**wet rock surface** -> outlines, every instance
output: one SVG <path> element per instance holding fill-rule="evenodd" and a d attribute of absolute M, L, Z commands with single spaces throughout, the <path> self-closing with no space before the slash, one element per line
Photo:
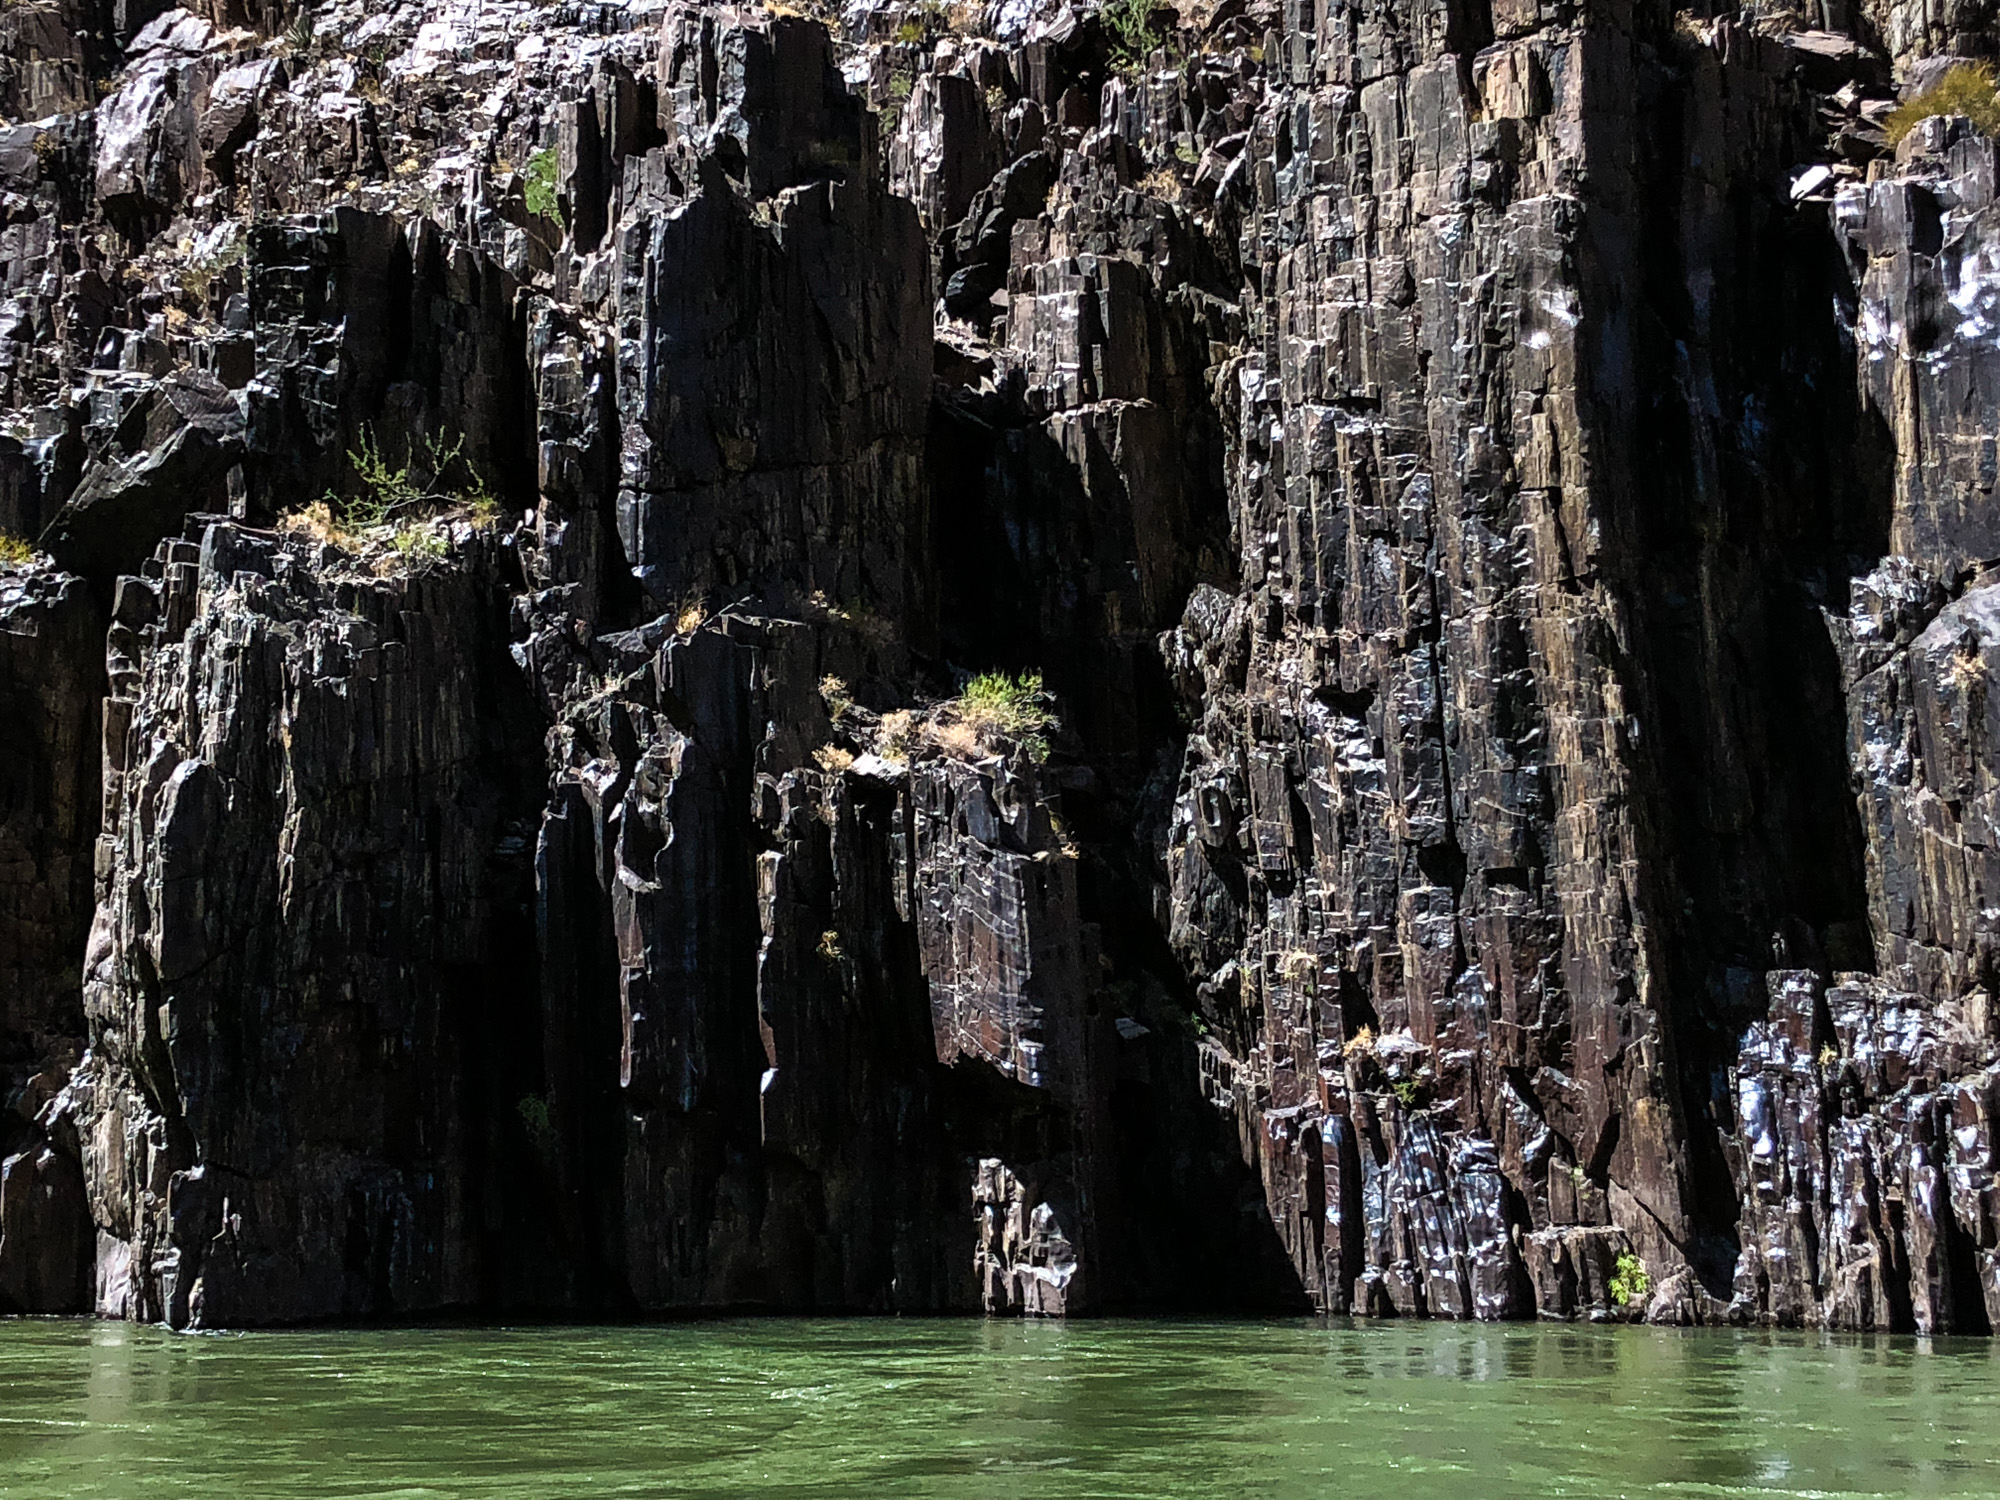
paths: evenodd
<path fill-rule="evenodd" d="M 0 1311 L 76 1311 L 202 1327 L 509 1310 L 619 1316 L 731 1307 L 1057 1314 L 1159 1306 L 1991 1331 L 2000 1307 L 1989 682 L 2000 665 L 1994 525 L 1996 145 L 1953 116 L 1888 139 L 1891 106 L 2000 40 L 1978 8 L 1710 15 L 1655 6 L 966 8 L 867 3 L 814 15 L 717 5 L 87 8 L 14 5 L 0 19 L 0 399 L 0 1044 Z"/>

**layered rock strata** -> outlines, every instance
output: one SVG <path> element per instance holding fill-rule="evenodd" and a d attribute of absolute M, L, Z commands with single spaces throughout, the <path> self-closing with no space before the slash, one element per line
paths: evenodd
<path fill-rule="evenodd" d="M 993 7 L 985 14 L 866 2 L 821 18 L 737 6 L 148 8 L 104 18 L 64 2 L 6 12 L 0 524 L 22 559 L 0 564 L 0 1049 L 0 1307 L 222 1326 L 479 1311 L 1311 1309 L 1365 1315 L 1639 1318 L 1989 1332 L 2000 1310 L 1985 683 L 2000 662 L 1992 583 L 1994 142 L 1942 115 L 1888 141 L 1893 102 L 2000 43 L 1978 12 L 1674 13 L 1659 5 Z"/>

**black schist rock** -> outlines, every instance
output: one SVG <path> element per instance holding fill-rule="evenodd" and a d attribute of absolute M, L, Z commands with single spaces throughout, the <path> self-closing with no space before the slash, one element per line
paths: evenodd
<path fill-rule="evenodd" d="M 1991 1331 L 2000 1311 L 1994 786 L 2000 157 L 1962 118 L 1928 117 L 1890 148 L 1892 107 L 2000 42 L 1984 12 L 1866 6 L 1850 34 L 1638 5 L 1369 10 L 1238 4 L 1120 23 L 1078 6 L 995 7 L 989 19 L 871 0 L 836 19 L 695 3 L 371 11 L 145 8 L 107 30 L 71 4 L 13 5 L 0 20 L 0 406 L 0 1311 L 83 1311 L 197 1327 L 525 1312 L 622 1317 L 721 1308 L 1067 1314 L 1159 1307 Z"/>

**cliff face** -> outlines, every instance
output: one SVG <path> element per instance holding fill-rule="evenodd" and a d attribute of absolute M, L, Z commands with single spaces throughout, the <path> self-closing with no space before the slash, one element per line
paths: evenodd
<path fill-rule="evenodd" d="M 1987 680 L 2000 669 L 1997 147 L 1955 116 L 1887 142 L 1887 109 L 2000 39 L 1977 6 L 1714 17 L 1648 3 L 939 9 L 865 3 L 822 17 L 703 5 L 97 8 L 61 0 L 8 8 L 1 127 L 0 531 L 33 544 L 0 570 L 0 1306 L 218 1326 L 478 1311 L 1295 1309 L 1480 1318 L 1584 1316 L 1988 1332 L 2000 1314 L 1993 793 Z"/>

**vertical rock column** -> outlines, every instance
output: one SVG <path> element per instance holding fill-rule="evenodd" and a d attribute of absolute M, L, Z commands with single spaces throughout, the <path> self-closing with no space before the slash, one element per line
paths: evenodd
<path fill-rule="evenodd" d="M 1837 194 L 1831 224 L 1855 281 L 1853 337 L 1863 418 L 1884 424 L 1896 453 L 1884 557 L 1850 582 L 1846 608 L 1827 614 L 1847 693 L 1850 765 L 1867 846 L 1865 873 L 1875 972 L 1772 976 L 1773 1024 L 1747 1036 L 1736 1068 L 1745 1247 L 1736 1299 L 1746 1316 L 1841 1327 L 1987 1333 L 2000 1321 L 2000 1189 L 1996 1189 L 1994 1115 L 2000 1104 L 2000 1030 L 1993 1012 L 1997 928 L 1987 898 L 1996 868 L 1994 672 L 2000 671 L 2000 591 L 1990 576 L 2000 545 L 1993 504 L 2000 373 L 1989 330 L 2000 301 L 1996 147 L 1959 119 L 1930 118 L 1902 142 L 1895 171 Z"/>
<path fill-rule="evenodd" d="M 513 1099 L 534 1093 L 533 958 L 522 946 L 530 846 L 513 804 L 532 776 L 536 737 L 507 742 L 518 686 L 506 656 L 491 539 L 468 535 L 450 562 L 382 578 L 306 541 L 279 543 L 216 521 L 163 544 L 145 575 L 121 579 L 110 638 L 101 898 L 84 970 L 92 1047 L 59 1106 L 84 1155 L 97 1234 L 96 1303 L 99 1313 L 205 1326 L 421 1312 L 481 1302 L 566 1300 L 561 1282 L 537 1282 L 540 1176 L 504 1159 L 532 1156 Z"/>
<path fill-rule="evenodd" d="M 1691 1254 L 1687 1167 L 1637 799 L 1638 726 L 1621 668 L 1627 606 L 1603 571 L 1620 451 L 1595 444 L 1593 394 L 1617 359 L 1592 341 L 1593 300 L 1624 265 L 1590 266 L 1588 177 L 1617 173 L 1631 139 L 1632 60 L 1618 31 L 1535 14 L 1291 9 L 1275 89 L 1252 130 L 1243 258 L 1256 267 L 1248 352 L 1222 372 L 1240 593 L 1198 590 L 1167 649 L 1196 713 L 1171 838 L 1172 932 L 1214 1025 L 1212 1074 L 1230 1093 L 1301 1289 L 1325 1308 L 1489 1318 L 1573 1312 L 1604 1285 L 1575 1265 L 1632 1241 L 1663 1277 Z M 1528 1275 L 1529 1241 L 1548 1274 Z"/>
<path fill-rule="evenodd" d="M 972 1186 L 977 1240 L 974 1272 L 987 1311 L 1057 1315 L 1089 1310 L 1096 1292 L 1091 1280 L 1099 1247 L 1098 1206 L 1113 1171 L 1106 1132 L 1108 1025 L 1087 1002 L 1097 957 L 1079 922 L 1075 851 L 1065 848 L 1026 757 L 994 757 L 973 765 L 944 759 L 917 766 L 907 780 L 913 823 L 909 862 L 910 896 L 930 998 L 938 1061 L 990 1070 L 1015 1087 L 990 1091 L 995 1104 L 1014 1096 L 984 1127 L 1003 1152 L 982 1157 Z"/>
<path fill-rule="evenodd" d="M 76 961 L 90 920 L 91 863 L 97 828 L 97 757 L 93 743 L 99 719 L 102 619 L 82 580 L 40 564 L 0 566 L 0 1091 L 0 1312 L 66 1313 L 87 1310 L 91 1235 L 74 1139 L 60 1129 L 50 1106 L 82 1052 L 84 1029 Z"/>

